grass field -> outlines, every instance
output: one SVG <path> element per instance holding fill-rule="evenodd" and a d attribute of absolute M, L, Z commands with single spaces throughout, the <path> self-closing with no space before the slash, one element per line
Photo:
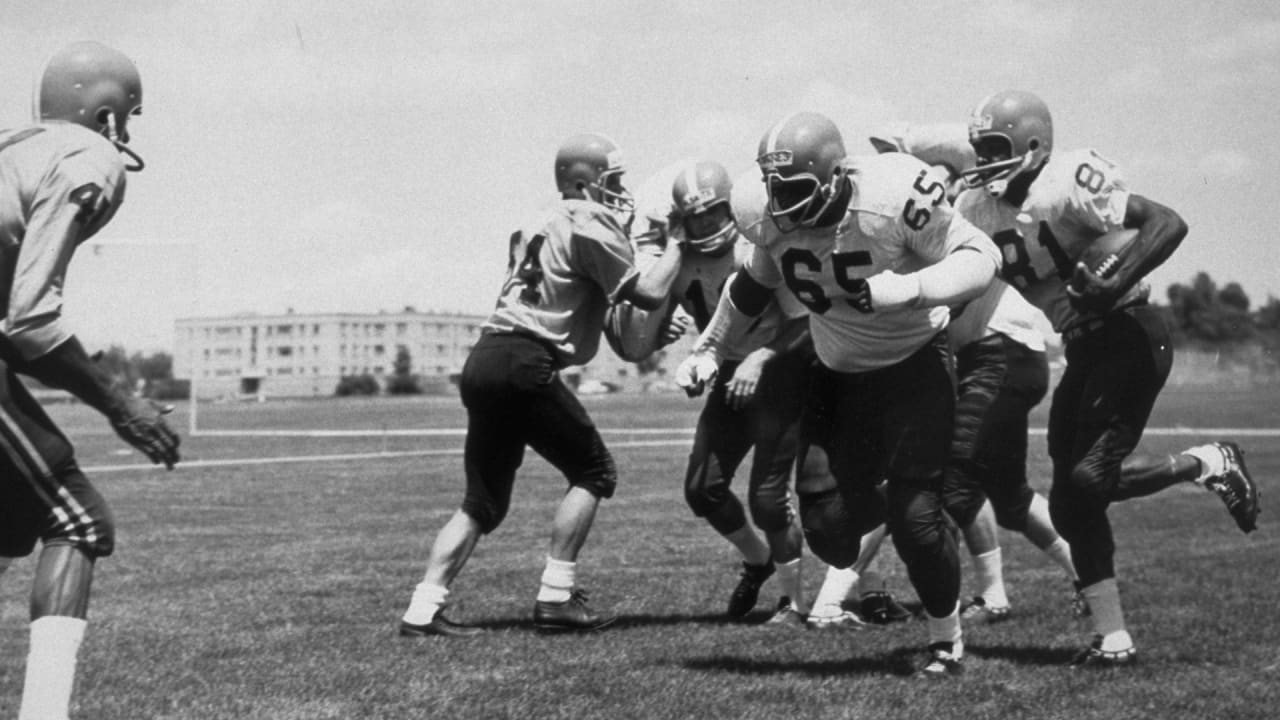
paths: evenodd
<path fill-rule="evenodd" d="M 1240 439 L 1265 493 L 1260 531 L 1244 537 L 1214 497 L 1184 488 L 1113 507 L 1121 588 L 1142 661 L 1136 668 L 1101 673 L 1064 668 L 1088 630 L 1069 616 L 1068 591 L 1056 566 L 1020 538 L 1004 535 L 1006 578 L 1017 619 L 967 633 L 968 673 L 956 682 L 928 683 L 907 676 L 925 639 L 922 622 L 860 632 L 789 632 L 720 618 L 738 566 L 731 549 L 684 507 L 680 485 L 697 403 L 673 396 L 585 398 L 597 422 L 614 448 L 622 479 L 616 498 L 604 504 L 580 562 L 579 578 L 595 604 L 622 615 L 615 628 L 590 636 L 546 637 L 529 627 L 551 513 L 565 486 L 550 467 L 530 453 L 521 472 L 512 512 L 500 530 L 484 540 L 455 586 L 453 615 L 491 630 L 475 640 L 401 639 L 394 628 L 423 567 L 429 541 L 460 500 L 461 437 L 197 437 L 184 439 L 185 466 L 172 473 L 143 468 L 92 413 L 74 405 L 51 408 L 79 446 L 81 462 L 113 505 L 119 524 L 118 554 L 100 563 L 73 709 L 75 718 L 750 718 L 1274 718 L 1280 716 L 1280 548 L 1268 499 L 1280 497 L 1280 438 L 1259 433 Z M 200 407 L 201 428 L 461 428 L 463 417 L 455 398 L 289 402 Z M 1152 428 L 1183 428 L 1187 435 L 1151 434 L 1143 445 L 1165 453 L 1209 439 L 1185 428 L 1280 428 L 1280 391 L 1170 391 L 1157 409 Z M 15 716 L 27 643 L 27 599 L 33 563 L 28 558 L 0 577 L 0 717 Z M 1042 491 L 1049 471 L 1042 435 L 1033 438 L 1032 475 Z M 889 545 L 883 565 L 897 594 L 914 599 Z M 777 591 L 768 584 L 753 621 L 764 619 Z M 823 568 L 809 559 L 806 586 L 816 593 Z M 636 431 L 665 427 L 667 436 Z"/>

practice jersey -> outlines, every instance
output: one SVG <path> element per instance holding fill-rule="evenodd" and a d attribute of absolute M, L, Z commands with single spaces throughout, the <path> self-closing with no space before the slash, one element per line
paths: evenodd
<path fill-rule="evenodd" d="M 988 233 L 999 247 L 1003 257 L 1001 276 L 1047 316 L 1056 331 L 1061 332 L 1088 318 L 1071 307 L 1066 290 L 1078 260 L 1093 241 L 1105 234 L 1122 228 L 1130 192 L 1118 167 L 1091 150 L 1054 153 L 1031 185 L 1023 203 L 1016 207 L 979 189 L 968 190 L 957 199 L 957 209 L 963 216 Z M 1150 287 L 1144 282 L 1138 282 L 1116 305 L 1121 305 L 1146 298 Z"/>
<path fill-rule="evenodd" d="M 1042 352 L 1046 349 L 1044 337 L 1039 327 L 1041 313 L 1006 283 L 997 277 L 983 294 L 952 311 L 948 334 L 952 349 L 958 349 L 998 332 L 1031 349 Z M 948 175 L 948 195 L 952 196 L 952 188 L 964 187 L 961 173 L 976 166 L 976 156 L 969 139 L 967 125 L 962 123 L 936 124 L 914 124 L 898 123 L 871 137 L 872 144 L 883 151 L 907 152 Z"/>
<path fill-rule="evenodd" d="M 94 234 L 110 220 L 124 199 L 125 167 L 119 152 L 107 138 L 79 125 L 55 122 L 33 124 L 0 132 L 0 306 L 3 310 L 3 331 L 27 359 L 40 357 L 73 335 L 61 320 L 62 294 L 67 269 L 76 247 Z"/>
<path fill-rule="evenodd" d="M 736 241 L 731 252 L 715 257 L 691 251 L 685 253 L 670 292 L 682 310 L 690 316 L 699 332 L 705 330 L 719 302 L 722 292 L 752 252 L 753 245 L 746 237 L 753 229 L 740 226 Z M 648 238 L 648 218 L 668 218 L 673 222 L 669 229 L 672 241 L 682 240 L 685 232 L 675 208 L 671 190 L 679 172 L 688 166 L 693 160 L 687 159 L 665 168 L 647 181 L 637 193 L 637 231 L 634 235 L 640 264 L 644 266 L 648 257 L 660 254 L 662 250 Z M 800 317 L 806 310 L 785 292 L 776 292 L 764 312 L 756 318 L 746 333 L 721 347 L 722 360 L 739 361 L 752 351 L 773 340 L 788 317 Z M 735 209 L 740 202 L 748 204 L 763 202 L 763 194 L 752 190 L 761 185 L 759 174 L 756 170 L 751 178 L 744 174 L 745 182 L 735 178 L 730 197 Z"/>
<path fill-rule="evenodd" d="M 493 314 L 482 326 L 482 331 L 523 332 L 545 340 L 555 349 L 562 366 L 585 364 L 596 355 L 607 307 L 617 301 L 619 292 L 633 282 L 637 272 L 630 239 L 610 210 L 601 204 L 579 199 L 561 200 L 511 236 L 507 274 Z"/>
<path fill-rule="evenodd" d="M 914 157 L 899 153 L 848 158 L 845 163 L 854 190 L 846 214 L 835 226 L 782 233 L 771 219 L 763 218 L 763 204 L 749 217 L 750 208 L 742 208 L 739 221 L 743 224 L 759 223 L 760 231 L 746 269 L 759 284 L 773 288 L 784 286 L 810 311 L 810 328 L 817 354 L 826 367 L 843 372 L 861 372 L 889 366 L 909 357 L 948 324 L 949 308 L 903 308 L 863 313 L 855 308 L 852 298 L 862 293 L 866 278 L 886 270 L 905 275 L 938 262 L 954 251 L 978 251 L 998 264 L 998 254 L 991 240 L 954 212 L 945 199 L 945 178 Z"/>

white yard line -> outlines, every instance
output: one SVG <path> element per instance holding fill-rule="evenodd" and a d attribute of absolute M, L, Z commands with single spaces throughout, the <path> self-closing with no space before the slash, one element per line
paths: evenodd
<path fill-rule="evenodd" d="M 414 457 L 462 455 L 462 447 L 440 449 L 332 454 L 318 454 L 249 458 L 232 458 L 182 461 L 176 469 L 188 469 L 316 462 L 392 459 Z M 1280 428 L 1199 428 L 1175 427 L 1171 428 L 1147 428 L 1144 434 L 1155 436 L 1205 436 L 1233 438 L 1246 437 L 1280 438 Z M 611 442 L 607 445 L 612 449 L 679 446 L 687 444 L 687 436 L 693 433 L 692 429 L 641 428 L 637 429 L 600 429 L 601 434 L 640 435 L 677 435 L 682 437 L 663 440 L 644 440 Z M 348 431 L 315 431 L 319 434 L 310 434 L 306 431 L 287 431 L 283 433 L 272 431 L 200 431 L 199 435 L 261 437 L 265 436 L 320 437 L 352 436 Z M 160 469 L 156 465 L 138 463 L 85 466 L 83 470 L 89 473 L 131 472 Z M 464 436 L 465 430 L 450 429 L 435 431 L 398 431 L 393 434 L 404 435 L 429 433 L 434 436 Z M 1034 435 L 1045 435 L 1045 428 L 1031 428 L 1030 433 Z"/>

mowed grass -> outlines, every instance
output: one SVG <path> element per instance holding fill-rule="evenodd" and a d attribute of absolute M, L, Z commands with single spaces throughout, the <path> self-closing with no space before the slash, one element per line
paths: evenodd
<path fill-rule="evenodd" d="M 1258 533 L 1242 535 L 1213 496 L 1186 487 L 1113 507 L 1121 588 L 1142 663 L 1119 672 L 1072 671 L 1064 665 L 1087 637 L 1088 627 L 1069 617 L 1069 589 L 1058 568 L 1021 538 L 1004 533 L 1005 575 L 1017 617 L 998 626 L 969 628 L 967 676 L 951 683 L 910 678 L 926 637 L 923 622 L 860 632 L 785 631 L 761 625 L 778 593 L 771 582 L 749 623 L 728 623 L 720 616 L 739 569 L 732 549 L 684 506 L 681 488 L 689 437 L 699 403 L 674 396 L 608 396 L 583 399 L 602 429 L 671 428 L 668 445 L 650 434 L 607 434 L 622 473 L 618 494 L 602 507 L 580 563 L 579 579 L 597 605 L 622 616 L 612 630 L 585 636 L 542 636 L 529 626 L 552 513 L 565 485 L 554 469 L 530 452 L 520 473 L 511 515 L 498 531 L 483 540 L 454 588 L 452 615 L 490 630 L 472 640 L 398 638 L 394 629 L 423 568 L 428 544 L 462 497 L 460 437 L 282 438 L 185 438 L 186 469 L 90 472 L 118 515 L 119 550 L 100 564 L 72 713 L 78 718 L 877 718 L 1272 718 L 1280 716 L 1280 558 L 1273 512 L 1264 512 Z M 202 428 L 460 428 L 464 418 L 455 397 L 200 406 Z M 1151 426 L 1280 427 L 1280 391 L 1222 392 L 1169 389 Z M 27 601 L 33 562 L 28 558 L 0 578 L 0 717 L 15 716 L 27 643 Z M 83 466 L 138 463 L 90 411 L 72 405 L 50 409 L 77 442 Z M 1241 441 L 1268 499 L 1280 496 L 1280 438 L 1252 437 Z M 236 459 L 383 452 L 386 457 L 238 465 Z M 888 543 L 880 564 L 900 598 L 915 598 Z M 1050 474 L 1042 436 L 1034 436 L 1031 476 L 1042 491 Z M 1149 436 L 1143 447 L 1165 453 L 1212 438 Z M 824 568 L 809 557 L 805 585 L 815 594 Z M 403 457 L 405 450 L 441 453 Z M 185 428 L 184 407 L 174 425 Z"/>

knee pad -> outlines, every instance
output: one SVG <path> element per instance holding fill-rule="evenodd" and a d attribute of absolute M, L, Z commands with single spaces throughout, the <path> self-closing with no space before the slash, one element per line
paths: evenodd
<path fill-rule="evenodd" d="M 793 515 L 789 493 L 783 488 L 760 488 L 749 497 L 749 504 L 752 520 L 755 526 L 766 532 L 776 532 L 786 528 L 792 523 Z"/>
<path fill-rule="evenodd" d="M 41 533 L 41 539 L 45 544 L 64 543 L 72 545 L 80 549 L 91 558 L 108 557 L 114 550 L 116 530 L 113 515 L 105 500 L 89 482 L 76 465 L 73 463 L 56 471 L 55 476 L 63 491 L 56 500 L 58 507 L 54 508 L 52 523 Z"/>
<path fill-rule="evenodd" d="M 576 478 L 570 478 L 570 486 L 582 488 L 598 498 L 603 499 L 611 498 L 616 489 L 617 481 L 617 474 L 616 465 L 611 455 L 601 441 L 597 440 L 597 444 L 593 449 L 594 460 Z"/>
<path fill-rule="evenodd" d="M 1035 496 L 1034 491 L 1024 483 L 1010 492 L 991 497 L 998 525 L 1003 528 L 1020 533 L 1025 531 L 1031 504 Z"/>
<path fill-rule="evenodd" d="M 959 527 L 967 527 L 973 522 L 987 497 L 978 483 L 972 479 L 970 472 L 953 466 L 948 468 L 944 477 L 943 504 L 945 510 Z"/>
<path fill-rule="evenodd" d="M 807 544 L 814 555 L 829 565 L 839 568 L 851 567 L 859 556 L 861 536 L 854 528 L 852 520 L 848 515 L 838 492 L 831 491 L 801 495 L 799 501 L 802 530 Z"/>
<path fill-rule="evenodd" d="M 482 533 L 486 535 L 497 529 L 505 518 L 509 508 L 509 503 L 489 503 L 467 496 L 463 501 L 460 509 L 474 520 Z"/>

